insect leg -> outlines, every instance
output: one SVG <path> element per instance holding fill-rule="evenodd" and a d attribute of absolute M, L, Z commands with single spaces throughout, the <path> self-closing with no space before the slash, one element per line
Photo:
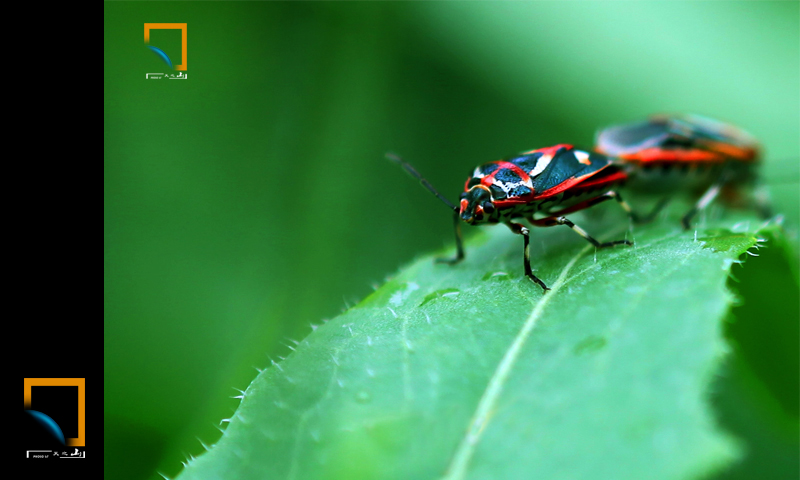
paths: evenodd
<path fill-rule="evenodd" d="M 454 211 L 454 226 L 456 245 L 457 250 L 456 257 L 451 259 L 441 258 L 436 259 L 436 263 L 440 263 L 455 264 L 463 260 L 465 256 L 463 246 L 461 227 L 461 224 L 458 211 Z"/>
<path fill-rule="evenodd" d="M 720 174 L 716 181 L 711 185 L 692 208 L 683 216 L 681 220 L 683 228 L 686 230 L 690 229 L 690 221 L 696 214 L 704 209 L 715 199 L 730 180 L 734 173 L 732 170 L 733 165 L 731 163 L 724 165 Z"/>
<path fill-rule="evenodd" d="M 623 209 L 629 216 L 632 221 L 637 224 L 649 223 L 667 204 L 670 200 L 670 197 L 666 197 L 660 200 L 648 215 L 642 216 L 635 212 L 617 191 L 609 191 L 600 197 L 605 197 L 614 198 Z"/>
<path fill-rule="evenodd" d="M 584 230 L 565 217 L 561 216 L 558 217 L 552 216 L 540 219 L 533 219 L 532 216 L 529 220 L 532 225 L 543 227 L 546 227 L 558 225 L 566 225 L 591 243 L 596 247 L 600 248 L 623 244 L 632 246 L 633 242 L 626 240 L 620 240 L 602 243 L 598 241 L 591 236 Z"/>
<path fill-rule="evenodd" d="M 690 227 L 690 220 L 699 212 L 706 208 L 719 194 L 724 184 L 724 179 L 721 180 L 712 185 L 702 196 L 695 205 L 682 217 L 681 222 L 684 229 L 689 231 Z"/>
<path fill-rule="evenodd" d="M 524 268 L 526 276 L 543 288 L 544 292 L 550 290 L 544 283 L 544 282 L 534 275 L 531 268 L 530 263 L 529 233 L 529 229 L 519 223 L 511 222 L 507 222 L 506 225 L 510 228 L 513 233 L 523 235 L 524 239 Z"/>
<path fill-rule="evenodd" d="M 624 201 L 619 193 L 615 191 L 610 191 L 603 194 L 559 211 L 554 212 L 550 212 L 551 217 L 558 217 L 570 213 L 586 209 L 612 198 L 616 200 L 629 216 L 634 223 L 646 223 L 652 220 L 671 199 L 667 197 L 659 202 L 650 213 L 643 217 L 638 214 L 632 209 L 628 203 Z M 551 226 L 556 224 L 546 225 L 542 224 L 536 226 Z M 530 221 L 536 222 L 534 219 Z"/>
<path fill-rule="evenodd" d="M 757 186 L 753 195 L 753 203 L 758 213 L 763 219 L 767 219 L 773 216 L 772 208 L 768 193 L 762 184 Z"/>

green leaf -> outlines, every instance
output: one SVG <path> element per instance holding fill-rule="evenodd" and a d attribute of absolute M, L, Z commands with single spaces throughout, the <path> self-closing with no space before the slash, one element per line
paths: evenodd
<path fill-rule="evenodd" d="M 786 237 L 774 230 L 766 247 L 757 249 L 758 259 L 734 267 L 728 284 L 738 299 L 725 320 L 725 337 L 733 348 L 733 355 L 726 358 L 725 364 L 711 387 L 713 404 L 722 427 L 740 439 L 745 452 L 744 458 L 720 474 L 715 480 L 780 479 L 800 479 L 800 423 L 798 407 L 800 403 L 800 366 L 797 361 L 800 356 L 800 289 L 796 275 L 797 253 Z"/>
<path fill-rule="evenodd" d="M 581 225 L 602 240 L 633 238 L 635 246 L 596 250 L 567 228 L 534 229 L 531 244 L 535 273 L 553 289 L 546 294 L 522 274 L 522 239 L 501 227 L 485 229 L 467 244 L 467 259 L 456 266 L 433 263 L 433 255 L 417 259 L 353 309 L 316 328 L 286 359 L 261 372 L 243 394 L 242 401 L 216 446 L 190 462 L 179 479 L 460 478 L 612 478 L 685 479 L 707 475 L 731 463 L 739 453 L 738 443 L 718 428 L 708 403 L 708 387 L 727 349 L 722 337 L 722 321 L 733 298 L 725 286 L 731 265 L 760 239 L 757 220 L 721 222 L 716 227 L 683 232 L 674 219 L 626 231 L 618 219 L 605 224 L 583 221 Z"/>

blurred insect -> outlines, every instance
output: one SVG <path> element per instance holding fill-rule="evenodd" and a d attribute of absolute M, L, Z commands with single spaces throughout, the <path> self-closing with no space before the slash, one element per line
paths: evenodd
<path fill-rule="evenodd" d="M 745 192 L 755 185 L 757 167 L 760 162 L 760 147 L 754 137 L 741 129 L 718 121 L 695 115 L 674 116 L 658 115 L 645 121 L 613 126 L 602 130 L 596 135 L 595 150 L 600 153 L 618 158 L 630 179 L 627 186 L 633 190 L 670 194 L 676 191 L 689 191 L 700 195 L 694 206 L 684 214 L 681 221 L 684 228 L 689 230 L 691 219 L 720 195 L 731 204 L 755 203 L 762 215 L 769 216 L 769 208 L 764 197 L 745 198 Z"/>
<path fill-rule="evenodd" d="M 524 274 L 546 291 L 550 288 L 531 271 L 529 228 L 512 220 L 525 217 L 532 226 L 543 227 L 566 225 L 598 248 L 633 244 L 628 240 L 599 242 L 563 215 L 579 211 L 610 199 L 615 199 L 635 222 L 648 220 L 639 218 L 622 198 L 616 189 L 628 178 L 626 172 L 605 155 L 575 149 L 572 145 L 560 144 L 555 146 L 533 150 L 478 166 L 467 180 L 458 205 L 453 204 L 442 195 L 410 165 L 394 154 L 387 154 L 387 158 L 399 164 L 454 212 L 454 225 L 457 251 L 454 259 L 438 259 L 437 261 L 453 264 L 464 259 L 460 220 L 472 225 L 484 223 L 505 223 L 514 233 L 524 236 Z M 534 219 L 536 213 L 547 215 L 543 218 Z"/>

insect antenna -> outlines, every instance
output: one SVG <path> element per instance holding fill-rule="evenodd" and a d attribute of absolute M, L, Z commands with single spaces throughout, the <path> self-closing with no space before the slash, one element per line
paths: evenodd
<path fill-rule="evenodd" d="M 386 158 L 402 166 L 406 171 L 408 173 L 419 181 L 421 185 L 427 189 L 448 206 L 451 210 L 458 211 L 459 209 L 451 202 L 441 194 L 412 166 L 397 155 L 392 153 L 387 153 Z"/>

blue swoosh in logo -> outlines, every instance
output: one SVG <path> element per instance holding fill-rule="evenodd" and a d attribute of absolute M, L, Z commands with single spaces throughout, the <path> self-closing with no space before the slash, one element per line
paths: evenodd
<path fill-rule="evenodd" d="M 148 45 L 146 46 L 150 49 L 157 55 L 171 68 L 173 68 L 173 64 L 168 56 L 165 52 L 158 48 L 153 46 Z"/>
<path fill-rule="evenodd" d="M 53 436 L 63 444 L 65 444 L 65 439 L 63 434 L 59 426 L 52 418 L 45 414 L 41 412 L 33 410 L 26 410 L 26 412 L 33 416 L 44 428 L 48 429 Z"/>

